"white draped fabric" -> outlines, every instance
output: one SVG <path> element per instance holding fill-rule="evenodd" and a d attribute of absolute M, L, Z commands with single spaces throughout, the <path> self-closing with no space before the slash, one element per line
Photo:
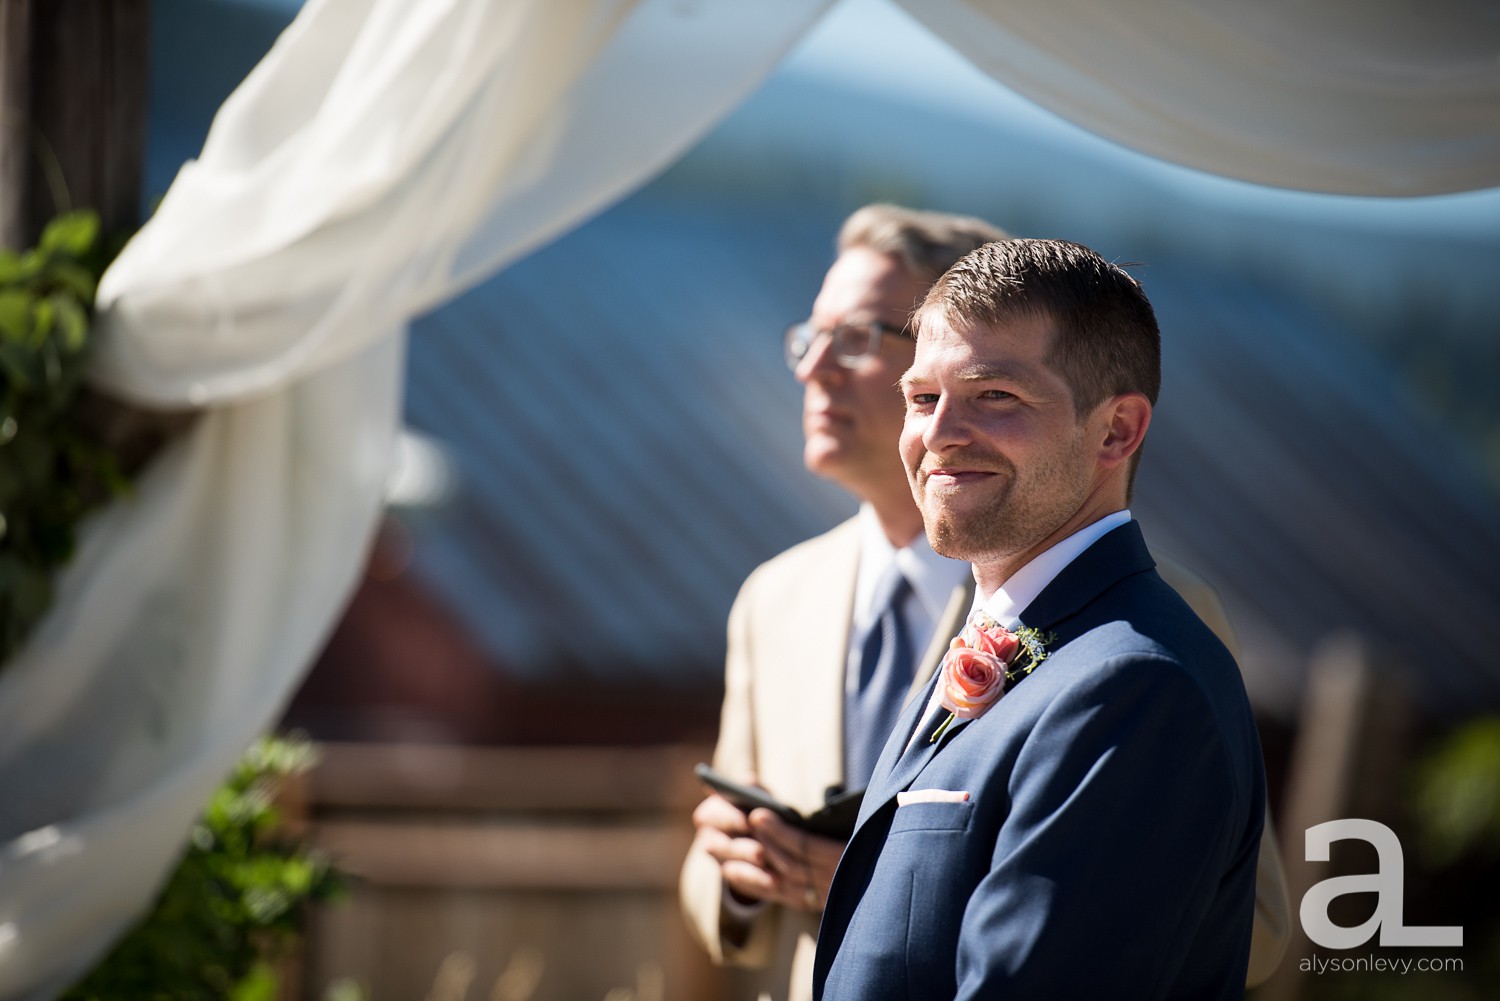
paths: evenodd
<path fill-rule="evenodd" d="M 755 87 L 825 10 L 829 0 L 768 0 L 754 4 L 692 0 L 313 0 L 220 112 L 199 160 L 185 166 L 157 213 L 107 273 L 100 292 L 102 339 L 94 379 L 115 393 L 151 405 L 202 409 L 196 427 L 155 464 L 134 495 L 94 521 L 49 618 L 0 679 L 0 999 L 50 996 L 81 972 L 149 901 L 197 808 L 243 748 L 271 723 L 346 601 L 371 535 L 400 406 L 403 331 L 409 320 L 601 209 L 669 163 Z M 904 6 L 987 71 L 1046 106 L 1107 136 L 1165 158 L 1273 185 L 1397 196 L 1500 184 L 1500 74 L 1494 25 L 1464 4 L 1369 4 L 1338 17 L 1306 3 L 1128 2 L 1102 6 L 1071 0 L 901 0 Z"/>
<path fill-rule="evenodd" d="M 1426 4 L 1379 0 L 1353 5 L 1287 0 L 1134 0 L 1103 4 L 1087 0 L 897 0 L 912 14 L 981 69 L 1031 100 L 1092 132 L 1164 160 L 1259 184 L 1352 195 L 1419 196 L 1500 185 L 1500 18 L 1494 4 L 1447 0 Z"/>
<path fill-rule="evenodd" d="M 221 111 L 199 160 L 184 168 L 153 218 L 107 273 L 100 292 L 104 334 L 95 377 L 117 394 L 152 404 L 204 408 L 195 430 L 151 469 L 135 496 L 94 523 L 44 628 L 0 676 L 0 999 L 49 996 L 82 971 L 149 901 L 202 802 L 243 749 L 273 721 L 348 598 L 374 526 L 400 408 L 403 328 L 410 318 L 602 208 L 667 164 L 756 87 L 824 9 L 824 0 L 731 4 L 658 0 L 557 3 L 552 0 L 313 0 Z"/>

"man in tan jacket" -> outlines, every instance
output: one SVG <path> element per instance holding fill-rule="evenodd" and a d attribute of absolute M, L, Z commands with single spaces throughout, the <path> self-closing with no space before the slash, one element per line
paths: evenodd
<path fill-rule="evenodd" d="M 804 462 L 810 471 L 842 486 L 862 502 L 856 517 L 768 561 L 751 574 L 740 591 L 729 620 L 725 696 L 714 766 L 736 780 L 757 783 L 802 813 L 815 813 L 831 790 L 862 789 L 903 699 L 923 687 L 970 609 L 974 584 L 967 565 L 936 556 L 929 547 L 896 448 L 905 408 L 895 383 L 911 364 L 915 347 L 905 327 L 912 310 L 943 271 L 975 247 L 1007 235 L 979 219 L 872 204 L 854 213 L 840 230 L 837 256 L 814 303 L 810 320 L 786 331 L 787 361 L 804 388 Z M 734 967 L 732 997 L 796 1001 L 811 998 L 813 955 L 819 917 L 844 842 L 799 831 L 764 809 L 747 814 L 713 794 L 694 811 L 697 834 L 681 875 L 681 900 L 690 929 L 715 962 Z M 1249 983 L 1268 978 L 1286 945 L 1289 930 L 1286 892 L 1274 835 L 1268 828 L 1262 844 Z M 1159 571 L 1228 646 L 1233 644 L 1219 599 L 1202 579 L 1158 555 Z"/>

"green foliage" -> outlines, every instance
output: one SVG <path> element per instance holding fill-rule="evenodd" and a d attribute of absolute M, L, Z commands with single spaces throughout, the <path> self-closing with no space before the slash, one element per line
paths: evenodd
<path fill-rule="evenodd" d="M 64 1001 L 218 1001 L 273 1001 L 278 991 L 273 959 L 297 937 L 303 903 L 336 895 L 339 881 L 326 860 L 294 840 L 276 837 L 277 816 L 271 802 L 277 780 L 307 769 L 313 758 L 307 742 L 268 738 L 256 743 L 241 760 L 233 775 L 216 791 L 192 831 L 187 852 L 150 913 L 87 978 L 64 995 Z"/>
<path fill-rule="evenodd" d="M 100 246 L 98 217 L 87 211 L 59 217 L 47 226 L 37 247 L 20 254 L 0 249 L 0 666 L 20 644 L 51 603 L 53 575 L 74 551 L 76 525 L 86 514 L 127 487 L 114 456 L 83 427 L 74 406 L 81 390 L 95 288 L 109 256 Z"/>
<path fill-rule="evenodd" d="M 1419 777 L 1417 815 L 1422 821 L 1423 844 L 1430 859 L 1439 865 L 1450 865 L 1469 853 L 1500 860 L 1500 717 L 1475 720 L 1449 734 L 1422 764 Z"/>

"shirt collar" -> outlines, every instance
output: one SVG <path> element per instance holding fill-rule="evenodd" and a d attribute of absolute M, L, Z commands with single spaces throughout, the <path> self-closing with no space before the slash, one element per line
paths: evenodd
<path fill-rule="evenodd" d="M 1007 628 L 1014 628 L 1019 621 L 1020 614 L 1065 567 L 1108 532 L 1131 521 L 1131 514 L 1127 508 L 1110 514 L 1070 535 L 1034 558 L 1015 573 L 992 595 L 975 594 L 974 608 L 983 610 L 994 620 Z"/>
<path fill-rule="evenodd" d="M 860 553 L 855 598 L 856 618 L 862 618 L 868 611 L 876 585 L 893 560 L 912 587 L 913 593 L 930 619 L 936 622 L 946 609 L 955 589 L 966 582 L 971 572 L 969 563 L 944 557 L 932 551 L 924 533 L 919 533 L 911 543 L 899 549 L 891 544 L 872 506 L 863 503 L 859 510 Z"/>

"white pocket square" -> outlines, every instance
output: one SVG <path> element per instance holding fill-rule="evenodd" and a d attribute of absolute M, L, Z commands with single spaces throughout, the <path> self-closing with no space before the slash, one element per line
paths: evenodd
<path fill-rule="evenodd" d="M 934 789 L 919 789 L 897 792 L 897 806 L 902 807 L 922 803 L 956 803 L 968 801 L 970 797 L 969 791 Z"/>

